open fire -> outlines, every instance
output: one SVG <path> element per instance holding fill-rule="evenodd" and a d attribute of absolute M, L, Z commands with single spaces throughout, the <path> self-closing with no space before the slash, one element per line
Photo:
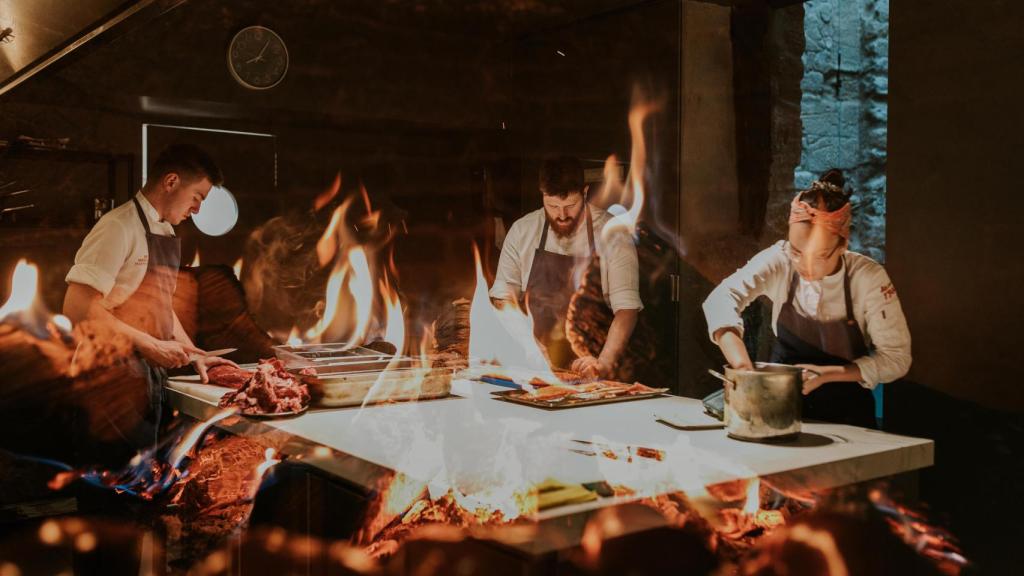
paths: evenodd
<path fill-rule="evenodd" d="M 395 472 L 380 479 L 362 525 L 349 544 L 381 562 L 398 554 L 406 543 L 443 526 L 446 534 L 482 534 L 477 529 L 534 531 L 544 521 L 577 514 L 582 523 L 582 565 L 599 566 L 605 543 L 656 524 L 633 523 L 629 506 L 656 512 L 662 527 L 685 530 L 722 561 L 739 565 L 758 557 L 765 542 L 786 538 L 813 546 L 824 554 L 832 574 L 847 574 L 840 547 L 829 532 L 799 522 L 823 508 L 817 495 L 784 493 L 739 463 L 693 448 L 683 436 L 672 446 L 629 446 L 601 438 L 567 439 L 564 434 L 539 434 L 531 421 L 512 418 L 494 424 L 478 411 L 469 422 L 437 424 L 414 406 L 393 413 L 396 418 L 421 419 L 421 434 L 411 439 L 384 422 L 362 422 L 370 403 L 417 398 L 435 383 L 438 344 L 432 341 L 437 327 L 410 321 L 400 293 L 392 243 L 398 230 L 373 207 L 365 187 L 338 202 L 314 247 L 316 268 L 325 277 L 323 296 L 309 322 L 295 321 L 285 341 L 296 352 L 324 353 L 313 345 L 333 346 L 351 362 L 361 362 L 374 355 L 368 345 L 387 343 L 371 372 L 351 426 L 340 433 L 368 435 L 399 455 L 416 473 Z M 78 480 L 118 494 L 180 509 L 183 533 L 189 525 L 217 525 L 218 536 L 243 528 L 264 475 L 285 459 L 278 444 L 266 446 L 211 431 L 238 413 L 228 408 L 178 434 L 173 442 L 139 453 L 123 469 L 62 470 L 49 484 L 56 491 Z M 571 375 L 554 370 L 544 348 L 533 338 L 533 317 L 516 303 L 500 306 L 492 303 L 479 253 L 474 245 L 475 283 L 464 330 L 452 330 L 464 340 L 450 350 L 464 350 L 467 375 L 493 369 L 527 372 L 545 384 L 567 387 Z M 595 199 L 614 215 L 601 234 L 636 234 L 644 212 L 647 153 L 643 125 L 662 105 L 639 96 L 628 118 L 633 144 L 629 174 L 620 179 L 616 158 L 607 158 L 605 185 Z M 10 296 L 0 309 L 0 322 L 48 343 L 66 356 L 64 375 L 73 377 L 84 369 L 76 360 L 86 338 L 62 316 L 52 316 L 36 302 L 38 269 L 24 261 L 18 263 Z M 930 525 L 924 515 L 897 504 L 880 491 L 871 492 L 870 501 L 897 536 L 951 575 L 967 564 L 950 535 Z M 597 473 L 593 482 L 535 476 L 526 459 L 544 460 L 553 471 L 567 454 L 590 458 Z M 501 434 L 500 450 L 490 454 L 458 455 L 448 444 L 455 435 Z M 341 174 L 313 201 L 314 214 L 330 208 L 341 195 Z M 477 457 L 487 462 L 479 476 L 463 475 L 457 461 Z M 311 368 L 336 368 L 322 358 L 307 359 Z M 236 278 L 243 278 L 241 258 L 232 267 Z M 739 480 L 715 483 L 722 474 Z M 321 400 L 331 394 L 320 386 Z M 197 250 L 192 267 L 201 263 Z M 522 387 L 533 391 L 530 379 Z"/>

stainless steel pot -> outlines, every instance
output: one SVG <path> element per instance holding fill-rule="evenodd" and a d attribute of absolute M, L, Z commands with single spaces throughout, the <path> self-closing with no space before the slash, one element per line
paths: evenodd
<path fill-rule="evenodd" d="M 783 441 L 795 438 L 801 430 L 801 401 L 804 369 L 784 364 L 756 363 L 754 369 L 740 370 L 725 366 L 725 401 L 724 420 L 728 436 L 739 440 L 765 442 Z"/>

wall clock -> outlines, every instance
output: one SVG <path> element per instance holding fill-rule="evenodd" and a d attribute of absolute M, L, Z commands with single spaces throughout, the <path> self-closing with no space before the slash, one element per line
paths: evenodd
<path fill-rule="evenodd" d="M 282 81 L 288 70 L 289 58 L 286 46 L 280 36 L 268 28 L 261 26 L 249 26 L 236 33 L 229 44 L 227 58 L 229 71 L 237 82 L 249 89 L 262 90 L 272 88 Z"/>

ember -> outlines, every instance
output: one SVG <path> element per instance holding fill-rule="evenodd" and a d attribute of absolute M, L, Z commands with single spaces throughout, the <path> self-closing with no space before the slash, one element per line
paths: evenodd
<path fill-rule="evenodd" d="M 874 489 L 869 494 L 869 499 L 876 509 L 885 515 L 886 521 L 894 533 L 915 550 L 934 562 L 943 573 L 949 575 L 958 575 L 969 563 L 962 553 L 955 538 L 947 531 L 931 524 L 923 513 L 896 503 L 880 489 Z"/>
<path fill-rule="evenodd" d="M 177 440 L 164 446 L 139 453 L 129 463 L 127 467 L 119 471 L 98 469 L 80 470 L 72 470 L 70 466 L 53 463 L 67 470 L 55 475 L 48 485 L 52 490 L 60 490 L 79 479 L 93 485 L 134 496 L 144 500 L 155 500 L 167 495 L 171 487 L 189 475 L 180 468 L 195 454 L 203 439 L 212 426 L 235 413 L 234 408 L 222 411 L 207 421 L 194 425 L 187 433 L 181 433 Z"/>

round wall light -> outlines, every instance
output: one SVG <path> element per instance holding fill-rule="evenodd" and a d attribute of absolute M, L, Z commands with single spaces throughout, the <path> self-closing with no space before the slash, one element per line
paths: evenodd
<path fill-rule="evenodd" d="M 199 211 L 192 218 L 197 228 L 206 235 L 213 236 L 220 236 L 230 231 L 238 221 L 238 205 L 233 195 L 226 188 L 219 186 L 214 186 L 201 206 Z"/>

